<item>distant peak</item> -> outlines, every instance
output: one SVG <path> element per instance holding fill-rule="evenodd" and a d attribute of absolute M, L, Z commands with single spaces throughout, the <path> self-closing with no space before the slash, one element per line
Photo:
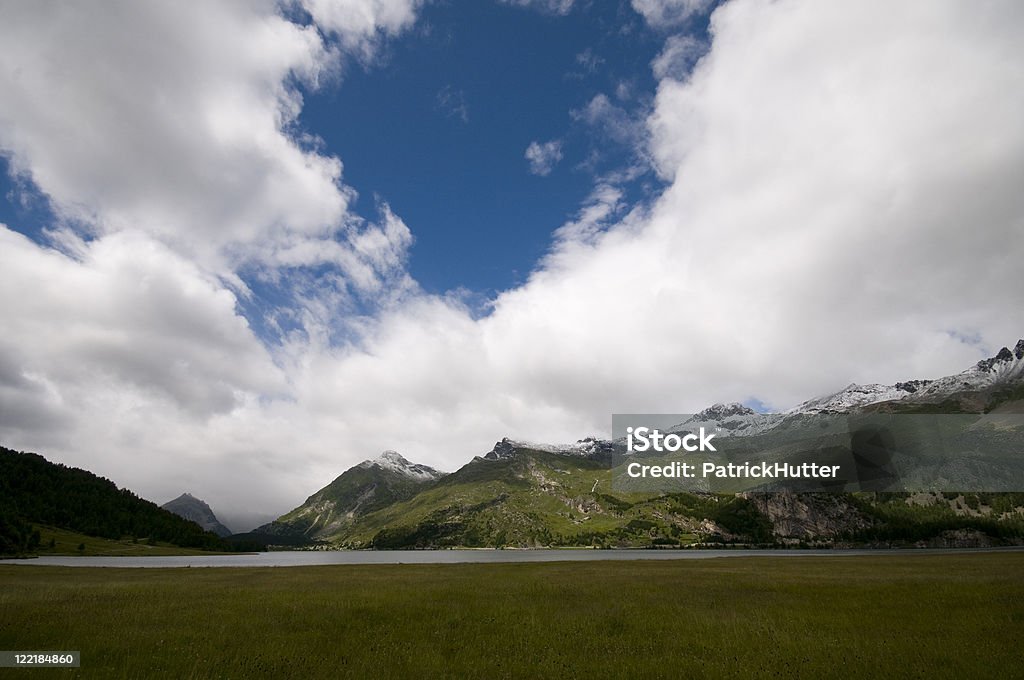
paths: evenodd
<path fill-rule="evenodd" d="M 492 450 L 480 457 L 486 460 L 499 460 L 514 457 L 519 450 L 530 450 L 551 453 L 581 456 L 590 456 L 611 450 L 611 442 L 590 436 L 569 444 L 549 444 L 514 440 L 508 437 L 503 437 L 500 441 L 496 442 Z"/>
<path fill-rule="evenodd" d="M 392 450 L 386 450 L 377 457 L 360 463 L 358 467 L 369 468 L 376 467 L 398 473 L 407 477 L 424 480 L 437 479 L 445 474 L 426 465 L 413 463 L 397 452 Z"/>
<path fill-rule="evenodd" d="M 387 462 L 409 464 L 410 462 L 397 452 L 393 450 L 385 450 L 374 460 L 377 462 Z"/>
<path fill-rule="evenodd" d="M 517 447 L 517 443 L 507 437 L 503 437 L 500 441 L 496 442 L 491 452 L 486 453 L 483 458 L 493 460 L 506 458 L 514 454 Z"/>
<path fill-rule="evenodd" d="M 403 467 L 412 465 L 412 463 L 406 459 L 400 454 L 393 450 L 386 450 L 374 458 L 365 460 L 360 465 L 366 467 L 377 465 L 384 467 L 403 466 Z"/>
<path fill-rule="evenodd" d="M 1001 348 L 995 356 L 979 361 L 974 368 L 981 371 L 990 371 L 998 364 L 1010 362 L 1019 359 L 1024 358 L 1024 339 L 1020 339 L 1017 343 L 1013 351 L 1006 347 Z"/>
<path fill-rule="evenodd" d="M 705 409 L 695 416 L 695 420 L 718 420 L 734 416 L 738 416 L 757 415 L 754 410 L 738 402 L 734 402 L 729 404 L 717 403 Z"/>
<path fill-rule="evenodd" d="M 162 508 L 196 523 L 205 530 L 213 532 L 221 536 L 228 536 L 233 532 L 222 524 L 217 518 L 210 506 L 203 500 L 194 496 L 190 493 L 186 492 L 173 500 L 163 504 Z"/>

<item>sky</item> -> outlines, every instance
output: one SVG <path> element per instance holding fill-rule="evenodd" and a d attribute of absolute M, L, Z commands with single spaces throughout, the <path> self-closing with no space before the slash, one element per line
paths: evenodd
<path fill-rule="evenodd" d="M 884 383 L 952 374 L 1024 336 L 1024 43 L 1024 6 L 1011 0 L 832 3 L 815 0 L 268 0 L 191 3 L 103 1 L 101 11 L 69 2 L 0 3 L 0 444 L 91 470 L 160 503 L 188 491 L 208 501 L 226 524 L 242 531 L 296 506 L 347 468 L 388 448 L 440 469 L 454 470 L 504 437 L 558 443 L 609 433 L 612 413 L 685 413 L 732 400 L 778 411 L 852 383 Z"/>

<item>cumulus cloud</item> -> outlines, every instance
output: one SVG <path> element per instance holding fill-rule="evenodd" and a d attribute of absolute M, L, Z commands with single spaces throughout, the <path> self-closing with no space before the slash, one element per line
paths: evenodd
<path fill-rule="evenodd" d="M 201 443 L 211 421 L 277 398 L 290 399 L 288 375 L 280 369 L 297 363 L 289 352 L 298 343 L 338 336 L 345 314 L 391 304 L 417 288 L 403 267 L 413 236 L 385 204 L 372 222 L 349 211 L 354 192 L 341 181 L 342 163 L 294 125 L 303 103 L 299 87 L 313 91 L 348 59 L 369 60 L 383 39 L 409 27 L 419 2 L 412 0 L 340 0 L 303 2 L 313 23 L 292 23 L 279 14 L 279 3 L 268 1 L 203 4 L 186 8 L 174 3 L 109 2 L 100 13 L 65 3 L 7 4 L 0 27 L 0 144 L 23 199 L 48 201 L 59 221 L 40 245 L 0 226 L 4 272 L 0 286 L 4 309 L 13 314 L 0 349 L 0 402 L 4 441 L 69 452 L 70 462 L 101 465 L 109 473 L 153 470 L 158 453 L 190 445 L 215 457 L 216 442 Z M 266 348 L 240 313 L 252 296 L 246 279 L 275 287 L 268 322 L 290 315 L 281 347 Z"/>
<path fill-rule="evenodd" d="M 76 384 L 86 391 L 91 384 L 121 383 L 173 402 L 183 410 L 203 415 L 231 410 L 238 390 L 269 394 L 282 393 L 286 383 L 264 347 L 253 336 L 246 321 L 235 314 L 236 296 L 162 244 L 139 233 L 123 233 L 81 244 L 76 258 L 52 249 L 42 249 L 23 236 L 4 228 L 0 230 L 0 240 L 5 256 L 5 274 L 0 281 L 0 299 L 9 316 L 2 354 L 19 367 L 22 377 L 37 375 L 62 386 Z M 61 332 L 46 332 L 57 323 Z"/>
<path fill-rule="evenodd" d="M 241 264 L 288 250 L 297 242 L 330 239 L 345 225 L 353 192 L 342 184 L 340 159 L 308 150 L 288 132 L 303 104 L 295 80 L 313 88 L 336 67 L 340 53 L 321 38 L 317 24 L 301 27 L 277 14 L 274 2 L 204 4 L 185 8 L 174 2 L 113 2 L 101 12 L 62 3 L 8 4 L 0 31 L 4 57 L 0 71 L 0 142 L 16 172 L 30 178 L 64 218 L 81 223 L 98 235 L 130 230 L 145 231 L 221 275 L 230 277 Z M 342 42 L 366 54 L 378 36 L 399 30 L 411 20 L 413 0 L 308 0 L 306 6 L 325 32 L 340 34 Z"/>
<path fill-rule="evenodd" d="M 562 158 L 562 144 L 559 139 L 546 142 L 531 141 L 526 150 L 524 156 L 529 163 L 531 173 L 540 176 L 548 176 Z"/>
<path fill-rule="evenodd" d="M 383 205 L 375 221 L 352 217 L 338 160 L 304 149 L 284 132 L 302 101 L 289 79 L 317 80 L 330 59 L 317 33 L 246 5 L 192 8 L 222 18 L 180 30 L 150 16 L 160 5 L 124 5 L 119 11 L 135 25 L 200 44 L 182 65 L 147 65 L 148 83 L 135 74 L 137 59 L 176 43 L 149 39 L 143 47 L 75 10 L 0 24 L 4 99 L 0 100 L 0 145 L 63 212 L 89 224 L 93 233 L 54 232 L 48 245 L 0 229 L 0 297 L 6 325 L 0 348 L 0 440 L 96 470 L 161 501 L 190 488 L 230 515 L 256 509 L 266 517 L 288 509 L 350 465 L 387 448 L 450 470 L 506 435 L 556 442 L 607 431 L 612 412 L 687 412 L 721 400 L 756 398 L 777 409 L 846 384 L 945 375 L 1021 336 L 1024 247 L 1024 89 L 1019 87 L 1024 9 L 1014 3 L 905 2 L 901 3 L 733 0 L 712 15 L 710 47 L 685 78 L 654 65 L 661 82 L 646 126 L 623 129 L 621 140 L 652 159 L 667 188 L 650 205 L 630 206 L 617 186 L 600 182 L 522 286 L 501 293 L 482 317 L 454 297 L 422 294 L 403 268 L 413 231 Z M 258 261 L 268 277 L 323 259 L 333 262 L 337 300 L 316 277 L 298 310 L 304 329 L 267 348 L 239 314 L 240 295 L 221 273 Z M 237 122 L 246 135 L 212 124 L 199 103 L 220 89 L 259 106 Z M 371 313 L 346 321 L 342 343 L 333 329 L 348 286 L 392 298 Z M 614 103 L 594 99 L 578 114 L 581 121 L 615 131 Z M 268 53 L 248 44 L 252 31 L 231 31 L 239 17 L 284 41 Z M 166 174 L 146 165 L 129 142 L 168 145 Z M 114 108 L 103 89 L 119 79 L 137 86 Z M 204 53 L 205 31 L 238 39 Z M 236 173 L 255 172 L 257 191 L 244 191 Z M 220 197 L 192 177 L 195 172 L 226 193 Z"/>

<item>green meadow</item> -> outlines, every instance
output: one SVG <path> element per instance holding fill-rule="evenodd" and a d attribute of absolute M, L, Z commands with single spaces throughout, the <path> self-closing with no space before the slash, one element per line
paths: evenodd
<path fill-rule="evenodd" d="M 1024 677 L 1024 553 L 889 554 L 856 557 L 728 558 L 700 560 L 518 564 L 335 566 L 293 568 L 121 569 L 0 566 L 0 650 L 81 650 L 82 668 L 0 672 L 25 677 L 317 678 L 463 678 L 910 677 L 945 678 Z"/>
<path fill-rule="evenodd" d="M 39 546 L 33 550 L 34 555 L 71 556 L 77 555 L 96 556 L 130 556 L 135 557 L 148 556 L 197 555 L 226 554 L 180 547 L 164 542 L 132 539 L 114 540 L 91 536 L 59 528 L 43 525 L 36 525 L 41 537 Z"/>

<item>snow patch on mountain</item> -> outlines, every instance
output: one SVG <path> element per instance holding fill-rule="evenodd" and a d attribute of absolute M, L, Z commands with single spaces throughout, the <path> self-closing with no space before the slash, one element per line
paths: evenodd
<path fill-rule="evenodd" d="M 885 401 L 901 400 L 915 393 L 899 387 L 877 384 L 860 385 L 853 383 L 838 392 L 809 400 L 786 412 L 787 415 L 798 414 L 841 413 L 862 406 Z"/>
<path fill-rule="evenodd" d="M 421 481 L 432 481 L 438 479 L 446 474 L 428 466 L 411 462 L 395 451 L 389 450 L 383 452 L 379 457 L 361 462 L 358 467 L 369 468 L 375 467 L 397 473 L 403 476 Z"/>
<path fill-rule="evenodd" d="M 571 444 L 548 444 L 518 440 L 513 440 L 506 437 L 495 444 L 492 450 L 481 457 L 487 460 L 499 460 L 512 457 L 517 449 L 527 449 L 560 454 L 587 456 L 603 451 L 611 450 L 612 442 L 592 437 L 588 437 Z"/>
<path fill-rule="evenodd" d="M 993 357 L 979 361 L 976 365 L 958 374 L 933 381 L 919 392 L 918 396 L 926 398 L 944 396 L 960 391 L 982 390 L 1024 379 L 1024 339 L 1020 339 L 1013 350 L 1005 346 Z"/>
<path fill-rule="evenodd" d="M 1024 339 L 1020 339 L 1013 350 L 1004 347 L 993 357 L 979 361 L 976 365 L 958 374 L 933 380 L 912 380 L 889 385 L 874 384 L 864 385 L 852 384 L 836 393 L 809 400 L 786 412 L 788 416 L 794 414 L 837 413 L 880 402 L 895 401 L 915 402 L 937 400 L 963 391 L 978 391 L 1024 379 Z"/>
<path fill-rule="evenodd" d="M 779 414 L 762 414 L 740 403 L 723 404 L 719 403 L 709 407 L 667 430 L 669 433 L 696 432 L 702 427 L 707 431 L 713 431 L 719 436 L 750 436 L 774 428 L 782 418 Z"/>

